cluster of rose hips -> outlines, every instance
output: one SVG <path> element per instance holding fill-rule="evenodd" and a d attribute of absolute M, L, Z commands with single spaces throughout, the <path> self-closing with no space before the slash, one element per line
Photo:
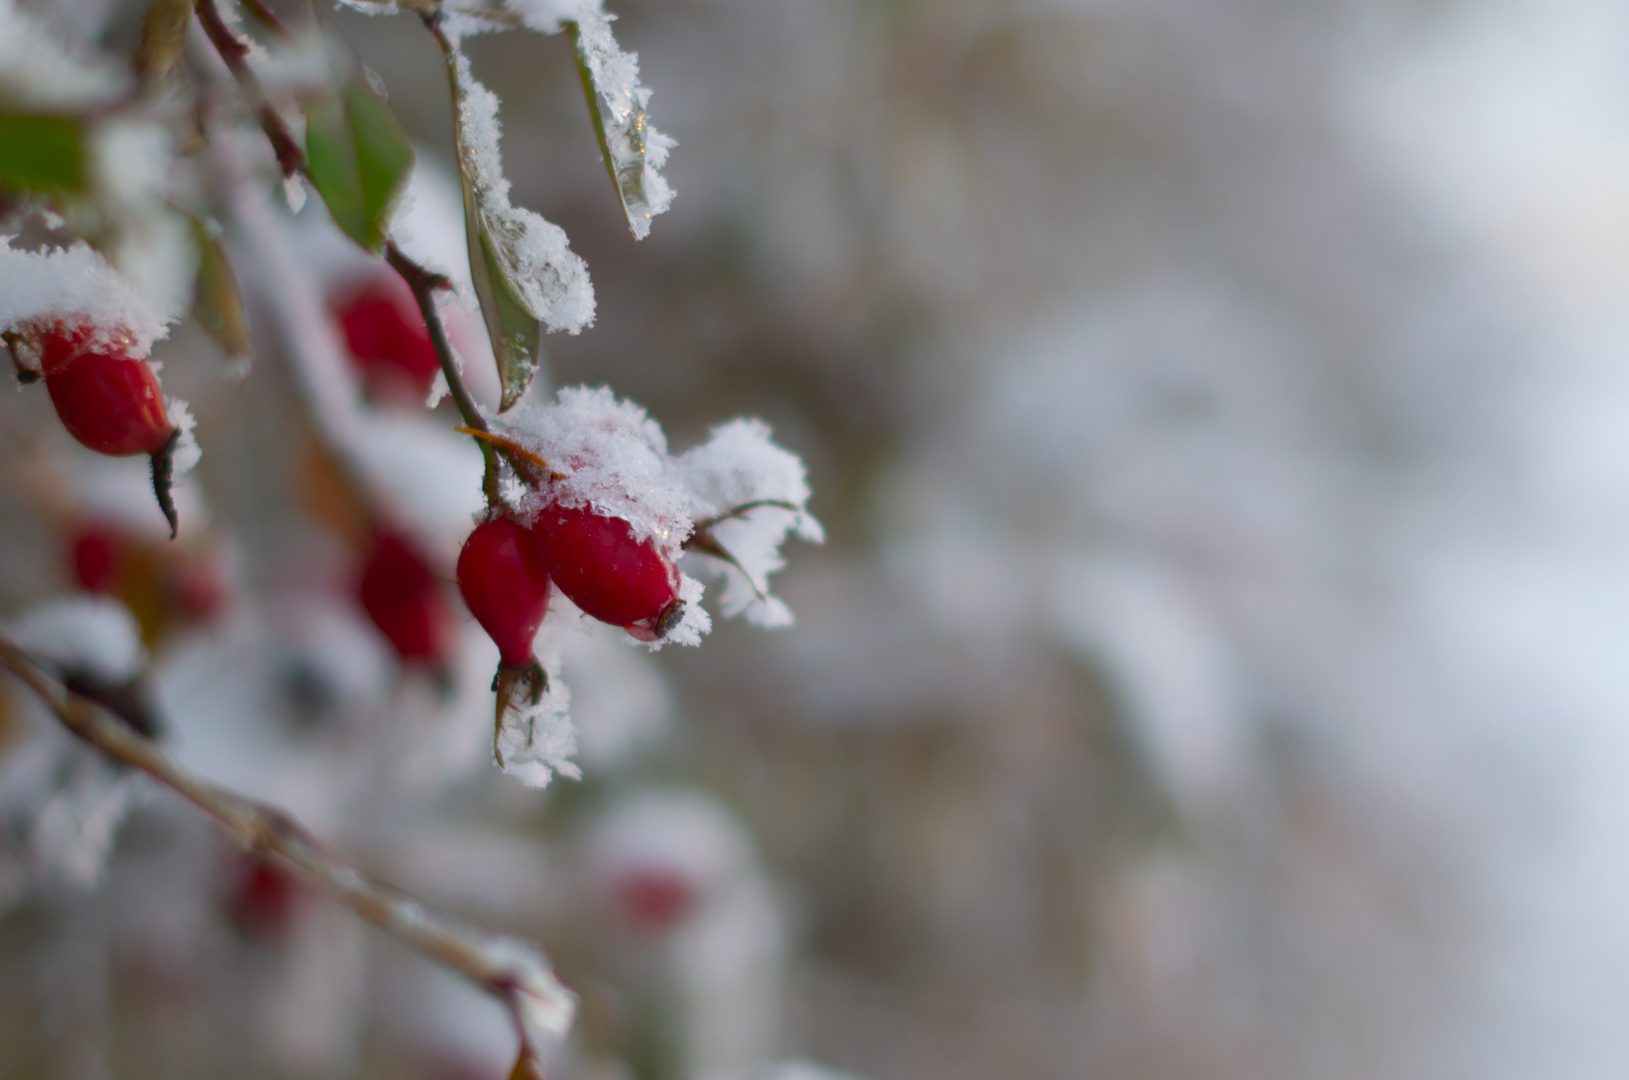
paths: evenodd
<path fill-rule="evenodd" d="M 665 637 L 682 616 L 684 603 L 679 597 L 679 574 L 673 563 L 651 540 L 637 540 L 628 521 L 592 509 L 554 504 L 544 509 L 530 527 L 505 513 L 492 516 L 477 526 L 466 540 L 457 563 L 457 582 L 466 606 L 500 649 L 500 669 L 497 684 L 526 672 L 531 676 L 534 702 L 542 691 L 543 681 L 532 644 L 547 611 L 551 580 L 581 611 L 598 620 L 622 628 L 640 640 L 655 641 Z"/>
<path fill-rule="evenodd" d="M 578 491 L 569 493 L 561 475 L 527 470 L 524 459 L 543 464 L 518 445 L 486 432 L 473 432 L 498 445 L 534 494 L 524 515 L 496 503 L 463 544 L 457 563 L 457 582 L 466 607 L 499 647 L 500 665 L 495 681 L 500 719 L 518 691 L 538 704 L 548 682 L 532 644 L 548 610 L 551 582 L 584 613 L 649 643 L 664 640 L 685 617 L 675 554 Z M 169 490 L 174 449 L 182 433 L 172 420 L 155 371 L 134 335 L 83 317 L 61 317 L 37 323 L 13 341 L 25 382 L 41 376 L 65 429 L 90 450 L 116 456 L 147 454 L 152 458 L 154 489 L 175 536 L 176 518 Z M 405 662 L 443 669 L 454 648 L 455 620 L 431 564 L 412 541 L 395 529 L 375 528 L 356 593 L 362 607 Z M 422 397 L 439 366 L 422 322 L 389 286 L 368 285 L 335 308 L 335 316 L 370 394 L 378 398 Z M 88 532 L 75 540 L 74 565 L 82 586 L 93 591 L 120 591 L 108 538 Z M 692 539 L 698 551 L 733 562 L 702 527 Z"/>

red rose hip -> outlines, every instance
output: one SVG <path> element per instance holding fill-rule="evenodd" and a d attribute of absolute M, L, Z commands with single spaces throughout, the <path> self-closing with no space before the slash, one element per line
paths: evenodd
<path fill-rule="evenodd" d="M 582 611 L 601 621 L 624 628 L 643 641 L 663 638 L 677 622 L 684 606 L 678 597 L 679 575 L 674 565 L 651 540 L 637 541 L 627 520 L 594 512 L 591 508 L 553 505 L 541 512 L 534 528 L 543 541 L 549 570 L 556 584 Z"/>
<path fill-rule="evenodd" d="M 366 613 L 404 661 L 438 664 L 451 655 L 451 612 L 441 586 L 424 556 L 406 539 L 389 531 L 380 531 L 366 559 L 358 588 L 358 598 Z"/>
<path fill-rule="evenodd" d="M 173 432 L 156 372 L 138 353 L 134 340 L 119 332 L 97 334 L 90 324 L 58 322 L 47 328 L 39 337 L 41 368 L 51 400 L 65 428 L 77 440 L 92 451 L 115 456 L 158 453 L 165 448 Z"/>
<path fill-rule="evenodd" d="M 336 311 L 349 351 L 371 396 L 417 404 L 425 399 L 440 367 L 429 333 L 411 294 L 394 279 L 377 280 L 345 301 Z"/>
<path fill-rule="evenodd" d="M 480 523 L 466 540 L 457 563 L 458 585 L 466 606 L 499 648 L 502 666 L 513 668 L 525 667 L 533 662 L 533 641 L 548 608 L 550 582 L 541 542 L 535 533 L 506 516 Z"/>

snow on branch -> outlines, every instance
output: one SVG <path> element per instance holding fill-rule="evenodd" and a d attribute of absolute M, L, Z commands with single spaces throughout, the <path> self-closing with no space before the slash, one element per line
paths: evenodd
<path fill-rule="evenodd" d="M 371 879 L 321 842 L 289 814 L 206 781 L 178 766 L 145 738 L 96 702 L 69 690 L 11 640 L 0 635 L 0 664 L 36 693 L 69 731 L 90 743 L 115 762 L 143 772 L 205 811 L 247 848 L 292 866 L 310 883 L 402 943 L 463 976 L 499 1000 L 511 1014 L 521 1039 L 522 1059 L 537 1076 L 562 1043 L 575 1017 L 575 997 L 557 979 L 544 953 L 529 941 L 470 928 L 429 910 L 409 894 Z"/>

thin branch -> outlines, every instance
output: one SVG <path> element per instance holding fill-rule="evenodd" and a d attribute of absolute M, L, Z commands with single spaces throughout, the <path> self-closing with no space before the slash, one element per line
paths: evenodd
<path fill-rule="evenodd" d="M 196 0 L 196 8 L 207 35 L 249 102 L 272 146 L 285 177 L 300 175 L 309 181 L 308 161 L 284 121 L 269 102 L 248 62 L 249 49 L 221 19 L 214 0 Z M 465 385 L 435 305 L 434 291 L 450 287 L 450 281 L 413 261 L 392 241 L 386 240 L 385 258 L 412 292 L 424 318 L 438 362 L 466 426 L 485 432 L 489 427 Z M 486 465 L 483 486 L 489 505 L 496 507 L 499 501 L 496 461 L 491 446 L 477 439 Z M 263 6 L 255 0 L 244 0 L 258 17 Z M 279 31 L 287 37 L 286 26 Z M 265 14 L 275 19 L 268 9 Z"/>
<path fill-rule="evenodd" d="M 264 131 L 272 145 L 285 179 L 306 171 L 306 163 L 304 153 L 280 116 L 267 98 L 248 61 L 249 49 L 224 22 L 213 0 L 197 0 L 195 7 L 205 33 L 251 104 Z"/>
<path fill-rule="evenodd" d="M 270 8 L 261 0 L 240 0 L 244 8 L 265 27 L 281 39 L 285 41 L 292 41 L 294 36 L 292 32 Z"/>
<path fill-rule="evenodd" d="M 393 240 L 386 240 L 385 260 L 401 277 L 412 292 L 420 308 L 442 371 L 447 380 L 450 393 L 465 422 L 465 426 L 484 433 L 490 430 L 487 422 L 464 384 L 434 301 L 434 290 L 451 287 L 447 279 L 420 266 L 405 255 Z"/>
<path fill-rule="evenodd" d="M 539 1074 L 555 1043 L 568 1031 L 575 1011 L 575 997 L 557 980 L 543 952 L 530 942 L 466 927 L 429 910 L 407 893 L 372 879 L 320 841 L 288 813 L 203 780 L 174 763 L 154 745 L 96 702 L 69 690 L 11 641 L 0 635 L 0 664 L 35 692 L 68 730 L 91 744 L 111 759 L 147 774 L 200 808 L 247 848 L 288 865 L 309 882 L 408 947 L 457 972 L 500 1001 L 513 1017 L 521 1039 L 522 1058 Z"/>
<path fill-rule="evenodd" d="M 425 321 L 432 345 L 450 393 L 465 423 L 465 429 L 484 434 L 489 431 L 488 424 L 465 385 L 435 304 L 434 290 L 451 286 L 446 278 L 420 266 L 405 255 L 393 240 L 386 240 L 385 259 L 409 287 Z M 488 441 L 476 438 L 484 460 L 483 491 L 489 507 L 495 508 L 500 504 L 499 482 L 496 455 Z"/>

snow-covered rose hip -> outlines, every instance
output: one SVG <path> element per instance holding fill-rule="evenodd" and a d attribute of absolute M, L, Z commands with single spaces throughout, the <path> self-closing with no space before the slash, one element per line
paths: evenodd
<path fill-rule="evenodd" d="M 66 430 L 83 445 L 96 452 L 113 456 L 150 455 L 154 491 L 174 538 L 179 524 L 171 492 L 174 453 L 182 432 L 171 422 L 156 372 L 145 359 L 145 348 L 123 327 L 98 325 L 87 318 L 64 318 L 34 327 L 26 337 L 34 350 L 52 403 Z"/>
<path fill-rule="evenodd" d="M 85 321 L 58 321 L 44 328 L 37 337 L 41 367 L 49 395 L 64 426 L 77 441 L 94 451 L 115 456 L 158 453 L 164 449 L 175 431 L 168 415 L 157 375 L 138 350 L 135 340 L 120 330 L 96 327 Z"/>
<path fill-rule="evenodd" d="M 680 578 L 676 567 L 652 540 L 637 540 L 628 521 L 584 507 L 570 507 L 554 504 L 541 510 L 534 527 L 542 541 L 549 570 L 557 587 L 585 613 L 601 621 L 624 628 L 634 637 L 648 641 L 662 639 L 681 620 L 684 604 L 679 598 Z"/>
<path fill-rule="evenodd" d="M 549 599 L 549 578 L 541 543 L 535 533 L 509 517 L 496 517 L 477 526 L 466 540 L 457 563 L 458 586 L 467 608 L 498 646 L 503 667 L 522 668 L 534 663 L 533 641 L 546 613 Z"/>

